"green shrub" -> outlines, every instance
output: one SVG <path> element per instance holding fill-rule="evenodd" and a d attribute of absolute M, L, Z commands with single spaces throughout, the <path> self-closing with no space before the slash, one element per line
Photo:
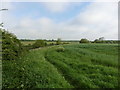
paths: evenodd
<path fill-rule="evenodd" d="M 86 39 L 82 39 L 81 38 L 80 43 L 90 43 L 90 41 Z"/>
<path fill-rule="evenodd" d="M 0 29 L 0 30 L 2 33 L 2 54 L 3 60 L 13 60 L 17 58 L 22 52 L 22 44 L 21 43 L 14 34 L 10 33 L 7 31 Z"/>
<path fill-rule="evenodd" d="M 64 52 L 65 50 L 65 48 L 63 47 L 59 47 L 55 50 L 58 52 Z"/>
<path fill-rule="evenodd" d="M 47 44 L 45 40 L 36 40 L 36 41 L 32 46 L 33 48 L 37 48 L 46 46 Z"/>
<path fill-rule="evenodd" d="M 97 43 L 106 43 L 102 40 L 96 39 L 92 42 Z"/>

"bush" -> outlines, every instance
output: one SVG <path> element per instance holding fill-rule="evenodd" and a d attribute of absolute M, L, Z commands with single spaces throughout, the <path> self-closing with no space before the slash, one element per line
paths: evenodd
<path fill-rule="evenodd" d="M 13 60 L 17 58 L 22 52 L 23 48 L 22 50 L 22 44 L 21 43 L 14 34 L 8 32 L 4 30 L 0 29 L 0 30 L 2 33 L 2 59 L 5 60 Z"/>
<path fill-rule="evenodd" d="M 80 43 L 90 43 L 90 41 L 86 39 L 82 39 L 81 38 Z"/>
<path fill-rule="evenodd" d="M 95 38 L 94 43 L 102 43 L 100 40 L 96 39 Z"/>
<path fill-rule="evenodd" d="M 65 48 L 63 47 L 59 47 L 55 50 L 58 52 L 64 52 L 65 50 Z"/>
<path fill-rule="evenodd" d="M 36 40 L 36 41 L 32 46 L 33 48 L 37 48 L 46 46 L 47 44 L 45 40 Z"/>

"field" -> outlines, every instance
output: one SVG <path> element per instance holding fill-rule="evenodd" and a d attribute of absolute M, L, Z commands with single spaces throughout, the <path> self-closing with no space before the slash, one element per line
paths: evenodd
<path fill-rule="evenodd" d="M 2 73 L 3 81 L 3 88 L 118 88 L 118 45 L 116 44 L 70 44 L 66 45 L 60 45 L 47 47 L 39 49 L 32 50 L 27 53 L 17 60 L 9 61 L 3 61 L 3 75 Z M 57 51 L 59 47 L 65 48 L 64 49 L 64 51 Z"/>
<path fill-rule="evenodd" d="M 20 42 L 24 45 L 28 45 L 31 44 L 31 45 L 35 43 L 36 40 L 32 40 L 34 41 L 22 41 Z M 61 43 L 78 43 L 80 41 L 61 41 Z M 47 41 L 47 42 L 48 45 L 52 44 L 56 44 L 56 41 Z"/>
<path fill-rule="evenodd" d="M 27 45 L 35 43 L 35 41 L 22 41 L 20 42 L 24 45 Z"/>

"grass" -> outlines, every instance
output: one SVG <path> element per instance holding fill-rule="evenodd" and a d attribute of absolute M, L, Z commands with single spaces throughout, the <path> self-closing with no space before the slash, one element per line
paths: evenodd
<path fill-rule="evenodd" d="M 35 39 L 34 41 L 22 41 L 20 42 L 24 45 L 28 45 L 31 44 L 31 45 L 35 43 Z M 56 41 L 47 41 L 47 45 L 56 44 Z M 79 42 L 75 42 L 63 41 L 65 42 L 61 41 L 61 43 L 65 44 L 63 43 L 77 43 Z"/>
<path fill-rule="evenodd" d="M 91 44 L 90 45 L 86 44 L 87 45 L 83 44 L 84 45 L 72 45 L 64 46 L 64 48 L 66 48 L 65 52 L 61 52 L 59 53 L 52 49 L 50 50 L 52 51 L 47 52 L 46 59 L 47 57 L 47 60 L 57 67 L 65 77 L 74 87 L 79 88 L 102 88 L 100 87 L 107 88 L 113 88 L 118 87 L 118 81 L 117 83 L 118 77 L 118 72 L 117 68 L 118 66 L 118 62 L 117 64 L 118 59 L 117 57 L 113 55 L 114 56 L 107 54 L 102 54 L 91 51 L 88 49 L 83 49 L 83 47 L 85 48 L 89 46 L 89 47 L 94 48 L 96 46 L 96 47 L 100 47 L 100 45 L 96 45 L 95 46 Z M 102 45 L 105 46 L 101 49 L 104 49 L 105 47 L 109 47 L 110 49 L 109 45 Z M 111 53 L 113 53 L 115 52 L 111 50 Z M 117 53 L 117 49 L 116 47 L 116 51 Z M 98 48 L 97 48 L 98 50 L 100 49 Z M 117 45 L 113 46 L 114 47 Z"/>
<path fill-rule="evenodd" d="M 118 45 L 116 44 L 71 44 L 67 45 L 60 45 L 60 47 L 64 47 L 64 50 L 59 52 L 57 50 L 58 46 L 49 47 L 36 50 L 32 50 L 28 53 L 24 55 L 20 59 L 12 61 L 3 61 L 3 88 L 118 88 Z"/>
<path fill-rule="evenodd" d="M 3 72 L 4 70 L 3 77 L 3 87 L 14 88 L 51 88 L 68 87 L 72 87 L 65 79 L 57 70 L 53 65 L 46 61 L 44 57 L 44 53 L 46 50 L 47 49 L 43 49 L 39 51 L 34 51 L 28 52 L 30 53 L 18 60 L 12 61 L 4 61 L 3 64 Z"/>
<path fill-rule="evenodd" d="M 34 42 L 35 44 L 35 41 L 22 41 L 20 42 L 24 45 L 28 45 L 31 44 L 31 46 Z"/>

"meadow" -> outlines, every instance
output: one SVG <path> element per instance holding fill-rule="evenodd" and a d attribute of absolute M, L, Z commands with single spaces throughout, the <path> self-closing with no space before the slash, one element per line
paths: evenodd
<path fill-rule="evenodd" d="M 31 50 L 25 54 L 17 60 L 7 61 L 9 60 L 4 60 L 2 63 L 3 68 L 3 72 L 2 76 L 3 78 L 2 82 L 3 88 L 118 88 L 118 44 L 69 44 L 65 45 L 58 45 L 40 48 L 41 49 L 35 49 Z M 65 50 L 58 50 L 59 48 L 63 48 Z"/>
<path fill-rule="evenodd" d="M 35 43 L 35 41 L 22 41 L 20 42 L 24 45 L 27 45 Z"/>
<path fill-rule="evenodd" d="M 21 39 L 21 43 L 24 45 L 28 45 L 31 44 L 31 45 L 35 43 L 36 40 L 27 41 L 27 40 L 22 41 Z M 68 44 L 73 43 L 71 44 L 75 43 L 79 43 L 79 41 L 64 41 L 66 40 L 60 42 L 64 44 L 70 43 Z M 47 41 L 47 45 L 54 44 L 56 44 L 56 41 Z"/>

